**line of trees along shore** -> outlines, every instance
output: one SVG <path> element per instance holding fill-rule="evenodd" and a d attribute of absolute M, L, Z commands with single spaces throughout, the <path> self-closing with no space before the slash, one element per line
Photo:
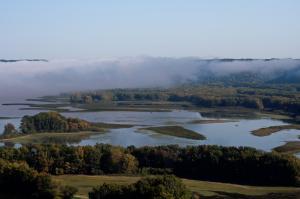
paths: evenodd
<path fill-rule="evenodd" d="M 105 90 L 90 92 L 79 92 L 70 94 L 70 103 L 81 103 L 86 104 L 97 103 L 103 101 L 152 101 L 187 102 L 200 107 L 236 107 L 236 106 L 261 110 L 275 110 L 285 112 L 293 115 L 300 113 L 300 90 L 299 85 L 268 85 L 241 87 L 236 87 L 220 85 L 204 85 L 200 86 L 190 86 L 177 88 L 163 89 L 121 89 Z"/>
<path fill-rule="evenodd" d="M 292 156 L 282 155 L 275 153 L 268 153 L 245 147 L 238 148 L 234 147 L 208 146 L 191 146 L 182 148 L 175 145 L 165 146 L 136 148 L 132 146 L 127 148 L 99 144 L 94 146 L 76 146 L 54 145 L 33 145 L 23 146 L 19 148 L 12 148 L 4 147 L 0 148 L 0 158 L 9 161 L 24 161 L 32 168 L 38 171 L 55 175 L 66 174 L 87 174 L 91 175 L 108 174 L 174 174 L 180 177 L 201 180 L 206 180 L 235 183 L 256 185 L 297 186 L 299 185 L 300 164 L 298 159 Z"/>

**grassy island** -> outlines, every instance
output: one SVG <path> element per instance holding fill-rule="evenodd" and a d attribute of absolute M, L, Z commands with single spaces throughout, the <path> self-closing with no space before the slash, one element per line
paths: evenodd
<path fill-rule="evenodd" d="M 67 144 L 75 143 L 79 143 L 81 140 L 89 138 L 90 136 L 105 133 L 103 132 L 102 132 L 82 131 L 84 132 L 64 133 L 53 133 L 55 132 L 47 133 L 37 133 L 24 135 L 20 135 L 13 137 L 0 139 L 0 141 L 5 143 L 20 144 L 64 144 L 69 143 Z"/>
<path fill-rule="evenodd" d="M 233 122 L 237 122 L 237 120 L 233 120 L 217 119 L 207 119 L 203 120 L 195 120 L 189 123 L 194 124 L 213 124 L 224 123 Z"/>
<path fill-rule="evenodd" d="M 273 126 L 262 128 L 252 131 L 252 134 L 256 136 L 268 136 L 274 133 L 278 132 L 282 130 L 292 130 L 290 129 L 300 130 L 300 125 L 292 124 L 291 125 L 287 125 Z"/>
<path fill-rule="evenodd" d="M 291 154 L 295 153 L 300 152 L 300 141 L 289 141 L 291 142 L 287 142 L 283 145 L 279 146 L 275 148 L 274 147 L 274 151 L 281 153 Z"/>
<path fill-rule="evenodd" d="M 204 140 L 207 138 L 203 135 L 188 129 L 186 129 L 180 126 L 161 126 L 159 127 L 152 127 L 142 128 L 139 130 L 143 130 L 152 131 L 161 134 L 178 137 L 183 138 L 198 140 Z"/>

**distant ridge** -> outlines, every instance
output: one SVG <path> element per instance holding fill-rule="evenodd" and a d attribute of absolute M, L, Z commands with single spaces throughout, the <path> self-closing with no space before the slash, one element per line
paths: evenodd
<path fill-rule="evenodd" d="M 15 62 L 27 61 L 30 62 L 48 62 L 48 60 L 44 59 L 8 59 L 10 60 L 6 59 L 0 59 L 0 62 L 8 63 Z"/>
<path fill-rule="evenodd" d="M 231 62 L 238 61 L 242 62 L 259 61 L 263 61 L 268 62 L 268 61 L 285 60 L 295 60 L 300 61 L 300 59 L 288 58 L 267 58 L 263 59 L 255 58 L 213 58 L 211 59 L 200 59 L 198 60 L 205 61 L 212 61 L 227 62 Z"/>

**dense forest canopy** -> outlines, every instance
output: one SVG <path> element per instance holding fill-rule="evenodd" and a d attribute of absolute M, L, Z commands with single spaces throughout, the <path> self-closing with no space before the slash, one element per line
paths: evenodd
<path fill-rule="evenodd" d="M 21 125 L 20 127 L 21 133 L 26 134 L 33 133 L 54 132 L 75 132 L 80 131 L 95 130 L 96 127 L 91 123 L 77 118 L 67 118 L 56 112 L 43 112 L 33 116 L 24 116 L 21 121 Z"/>
<path fill-rule="evenodd" d="M 50 176 L 46 174 L 39 173 L 35 170 L 31 168 L 30 169 L 26 163 L 16 163 L 10 162 L 0 159 L 0 198 L 13 198 L 36 199 L 54 199 L 56 192 L 56 186 L 51 180 Z"/>
<path fill-rule="evenodd" d="M 125 148 L 99 144 L 94 146 L 76 146 L 54 145 L 35 145 L 23 146 L 19 148 L 8 148 L 4 147 L 0 148 L 0 158 L 10 161 L 24 161 L 31 167 L 40 172 L 46 172 L 54 175 L 67 174 L 87 174 L 91 175 L 108 174 L 174 174 L 180 177 L 193 179 L 259 185 L 271 185 L 292 186 L 299 185 L 300 164 L 298 159 L 292 156 L 264 152 L 256 150 L 252 148 L 242 147 L 238 148 L 234 147 L 208 146 L 193 146 L 181 148 L 175 145 L 168 146 L 148 147 L 137 148 L 133 147 Z"/>
<path fill-rule="evenodd" d="M 9 123 L 4 126 L 4 130 L 0 137 L 4 139 L 6 138 L 10 138 L 28 134 L 41 133 L 70 133 L 88 131 L 103 132 L 103 124 L 97 123 L 93 123 L 83 120 L 76 118 L 67 118 L 57 112 L 42 112 L 32 116 L 27 115 L 22 118 L 20 128 L 18 131 L 13 124 Z"/>

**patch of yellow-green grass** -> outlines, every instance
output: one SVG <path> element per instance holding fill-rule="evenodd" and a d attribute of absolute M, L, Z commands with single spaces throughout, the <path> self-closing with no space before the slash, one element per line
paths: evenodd
<path fill-rule="evenodd" d="M 274 119 L 279 120 L 287 120 L 291 119 L 291 117 L 287 115 L 278 113 L 270 112 L 257 112 L 257 115 L 261 117 Z"/>
<path fill-rule="evenodd" d="M 287 120 L 292 118 L 283 113 L 274 112 L 270 111 L 260 111 L 255 109 L 251 109 L 242 107 L 217 107 L 209 108 L 189 107 L 188 110 L 200 112 L 202 116 L 210 118 L 218 118 L 222 119 L 223 118 L 230 118 L 234 120 L 238 120 L 242 118 L 245 119 L 266 118 L 268 118 L 280 120 Z"/>
<path fill-rule="evenodd" d="M 172 136 L 183 138 L 199 140 L 203 140 L 207 138 L 203 135 L 188 129 L 186 129 L 180 126 L 161 126 L 157 127 L 152 127 L 142 128 L 138 130 L 147 131 L 152 131 L 156 133 Z"/>
<path fill-rule="evenodd" d="M 231 193 L 246 195 L 254 195 L 252 196 L 261 195 L 266 195 L 270 193 L 291 193 L 295 192 L 300 191 L 300 188 L 288 187 L 269 187 L 249 186 L 233 184 L 202 181 L 194 180 L 182 179 L 183 183 L 192 191 L 205 196 L 211 196 L 216 195 L 220 192 Z M 124 185 L 130 184 L 134 183 L 142 177 L 134 176 L 99 176 L 77 175 L 63 175 L 61 176 L 53 176 L 53 179 L 58 183 L 62 185 L 67 185 L 77 187 L 78 191 L 77 195 L 81 198 L 87 198 L 88 192 L 92 190 L 93 187 L 100 185 L 104 183 Z"/>
<path fill-rule="evenodd" d="M 259 195 L 266 195 L 270 193 L 279 193 L 296 192 L 300 190 L 299 188 L 291 187 L 268 187 L 252 186 L 224 183 L 212 182 L 202 181 L 183 179 L 183 183 L 192 191 L 198 193 L 202 195 L 208 196 L 215 195 L 219 192 L 233 193 L 237 194 L 248 195 L 258 196 Z"/>
<path fill-rule="evenodd" d="M 92 189 L 94 187 L 100 185 L 104 183 L 113 184 L 126 185 L 134 183 L 140 179 L 140 177 L 128 176 L 98 176 L 78 175 L 63 175 L 61 176 L 53 176 L 54 181 L 60 184 L 61 185 L 67 185 L 76 187 L 78 190 L 77 196 L 80 196 L 80 198 L 87 198 L 88 194 Z"/>
<path fill-rule="evenodd" d="M 0 141 L 5 143 L 24 144 L 35 144 L 54 143 L 60 144 L 73 143 L 77 143 L 84 139 L 85 139 L 93 135 L 95 135 L 103 133 L 104 132 L 84 132 L 64 133 L 54 133 L 50 132 L 52 133 L 38 133 L 30 134 L 22 136 L 17 136 L 17 137 L 1 139 Z"/>
<path fill-rule="evenodd" d="M 204 120 L 195 120 L 190 122 L 190 124 L 213 124 L 224 123 L 233 122 L 237 122 L 237 120 L 233 120 L 217 119 L 206 119 Z"/>
<path fill-rule="evenodd" d="M 290 129 L 300 130 L 300 125 L 292 124 L 290 125 L 285 125 L 273 126 L 262 128 L 255 130 L 252 131 L 252 134 L 256 136 L 268 136 L 274 133 L 278 132 L 282 130 L 292 130 Z"/>
<path fill-rule="evenodd" d="M 111 129 L 126 128 L 130 128 L 134 126 L 135 125 L 127 124 L 121 124 L 105 123 L 92 123 L 92 125 L 99 128 L 107 129 Z"/>
<path fill-rule="evenodd" d="M 137 104 L 137 102 L 127 102 L 121 101 L 123 102 L 103 102 L 87 104 L 72 104 L 71 106 L 73 107 L 83 109 L 74 112 L 86 112 L 115 111 L 127 111 L 146 112 L 168 112 L 172 109 L 167 106 L 163 105 L 159 106 L 152 104 Z"/>
<path fill-rule="evenodd" d="M 277 147 L 273 149 L 275 151 L 281 153 L 289 154 L 293 154 L 299 152 L 300 152 L 300 141 L 291 141 L 287 142 L 283 145 Z"/>

